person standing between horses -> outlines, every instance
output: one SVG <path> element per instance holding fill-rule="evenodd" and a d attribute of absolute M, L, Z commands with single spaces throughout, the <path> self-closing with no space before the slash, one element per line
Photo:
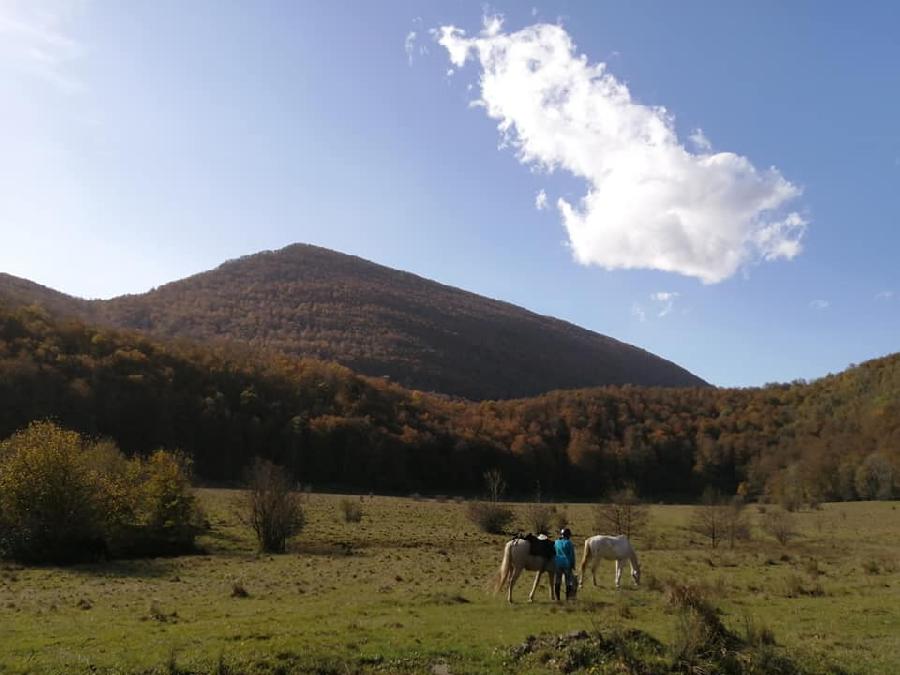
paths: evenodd
<path fill-rule="evenodd" d="M 570 529 L 566 527 L 561 530 L 560 537 L 556 540 L 554 545 L 556 557 L 555 561 L 557 572 L 554 579 L 556 594 L 556 598 L 560 597 L 561 576 L 564 574 L 566 579 L 566 591 L 568 599 L 575 586 L 574 575 L 575 563 L 576 563 L 574 546 L 571 541 L 571 533 Z"/>

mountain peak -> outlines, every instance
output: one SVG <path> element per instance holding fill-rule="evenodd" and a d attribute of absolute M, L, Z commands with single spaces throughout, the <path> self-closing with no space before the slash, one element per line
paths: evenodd
<path fill-rule="evenodd" d="M 707 386 L 704 381 L 675 364 L 643 350 L 578 326 L 350 255 L 299 242 L 275 251 L 264 251 L 225 262 L 214 269 L 163 286 L 143 294 L 123 296 L 105 301 L 72 301 L 71 313 L 120 327 L 143 330 L 156 335 L 201 340 L 224 338 L 291 354 L 336 361 L 367 375 L 387 377 L 405 386 L 475 399 L 526 397 L 551 390 L 613 384 L 653 386 Z M 63 294 L 56 295 L 53 309 L 58 311 Z M 15 296 L 21 301 L 27 294 L 19 286 Z M 0 296 L 10 283 L 0 283 Z"/>

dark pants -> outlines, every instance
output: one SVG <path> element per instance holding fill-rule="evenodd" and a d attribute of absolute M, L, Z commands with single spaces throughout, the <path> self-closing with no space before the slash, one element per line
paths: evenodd
<path fill-rule="evenodd" d="M 570 567 L 565 569 L 557 569 L 554 577 L 555 591 L 557 599 L 560 599 L 561 583 L 564 575 L 566 582 L 566 596 L 567 600 L 575 595 L 576 587 L 576 582 L 574 572 Z"/>

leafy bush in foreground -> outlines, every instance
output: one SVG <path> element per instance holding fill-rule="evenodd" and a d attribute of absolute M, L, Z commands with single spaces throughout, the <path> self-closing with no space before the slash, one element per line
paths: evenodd
<path fill-rule="evenodd" d="M 115 556 L 174 554 L 192 548 L 197 528 L 198 513 L 189 483 L 189 462 L 179 454 L 158 450 L 148 458 L 126 459 L 115 445 L 108 440 L 92 441 L 50 422 L 34 422 L 0 444 L 0 556 L 26 561 L 66 563 Z"/>

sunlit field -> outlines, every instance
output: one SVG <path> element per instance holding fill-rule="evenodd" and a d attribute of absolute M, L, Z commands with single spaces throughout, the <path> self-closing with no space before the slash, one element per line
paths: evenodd
<path fill-rule="evenodd" d="M 236 515 L 236 491 L 202 490 L 199 494 L 211 528 L 200 540 L 204 555 L 53 568 L 5 564 L 0 567 L 0 671 L 16 673 L 89 672 L 499 672 L 548 672 L 558 667 L 554 660 L 521 658 L 516 649 L 531 635 L 564 635 L 583 630 L 608 635 L 640 629 L 659 641 L 662 654 L 678 641 L 678 615 L 665 598 L 668 581 L 697 584 L 720 610 L 723 623 L 738 634 L 749 624 L 771 630 L 777 651 L 811 672 L 893 673 L 900 669 L 900 518 L 895 502 L 826 504 L 819 510 L 796 513 L 799 536 L 783 547 L 758 529 L 759 506 L 748 507 L 755 524 L 752 541 L 713 550 L 687 528 L 692 506 L 651 506 L 648 531 L 634 540 L 643 568 L 642 586 L 634 588 L 625 573 L 622 591 L 613 589 L 613 562 L 604 563 L 595 588 L 589 582 L 574 603 L 551 603 L 545 581 L 531 604 L 526 601 L 533 574 L 523 575 L 515 590 L 513 607 L 490 589 L 505 537 L 481 534 L 465 517 L 465 505 L 450 499 L 362 498 L 363 521 L 344 523 L 337 496 L 312 494 L 304 504 L 308 524 L 286 555 L 257 555 L 252 537 Z M 580 561 L 582 539 L 593 531 L 590 505 L 566 505 Z M 525 506 L 517 505 L 523 530 Z"/>

